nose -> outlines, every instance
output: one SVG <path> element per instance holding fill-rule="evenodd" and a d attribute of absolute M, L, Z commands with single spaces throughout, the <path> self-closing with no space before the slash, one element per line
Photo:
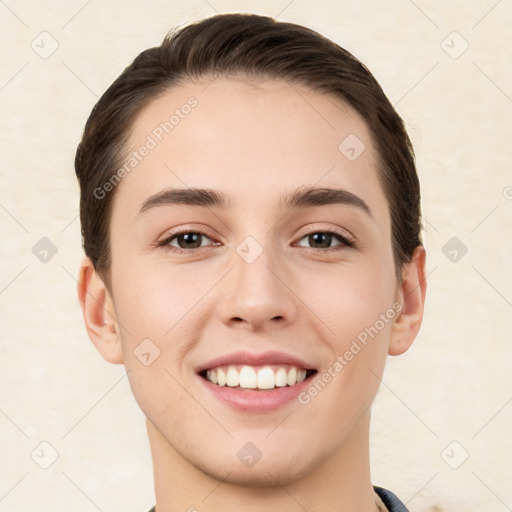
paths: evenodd
<path fill-rule="evenodd" d="M 247 262 L 236 253 L 233 259 L 234 268 L 224 282 L 218 311 L 223 323 L 230 327 L 255 331 L 263 331 L 281 328 L 294 322 L 298 317 L 297 298 L 293 291 L 293 285 L 290 278 L 283 265 L 278 265 L 278 259 L 266 248 L 255 261 Z"/>

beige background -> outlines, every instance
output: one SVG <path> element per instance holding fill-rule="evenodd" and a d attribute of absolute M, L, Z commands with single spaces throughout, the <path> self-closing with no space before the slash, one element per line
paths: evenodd
<path fill-rule="evenodd" d="M 512 510 L 511 428 L 512 408 L 510 320 L 512 316 L 512 173 L 510 169 L 512 134 L 512 3 L 507 0 L 458 1 L 398 0 L 379 2 L 279 0 L 261 1 L 152 0 L 144 2 L 65 0 L 44 2 L 8 0 L 0 3 L 0 141 L 1 145 L 0 204 L 1 257 L 0 270 L 1 381 L 0 390 L 0 511 L 146 511 L 154 502 L 152 470 L 143 417 L 132 397 L 122 367 L 107 365 L 96 352 L 86 334 L 76 296 L 76 275 L 82 253 L 78 217 L 78 190 L 73 167 L 74 152 L 87 116 L 96 100 L 119 73 L 143 49 L 158 44 L 170 27 L 218 12 L 251 11 L 310 26 L 346 47 L 368 65 L 406 121 L 415 146 L 422 188 L 429 280 L 425 323 L 411 352 L 390 360 L 374 408 L 372 447 L 373 482 L 395 491 L 412 511 L 466 511 L 497 512 Z M 51 240 L 58 252 L 43 263 L 32 251 L 43 236 Z M 59 456 L 47 470 L 39 466 L 51 463 L 54 449 Z M 453 236 L 458 247 L 444 246 Z M 469 250 L 462 257 L 461 243 Z"/>

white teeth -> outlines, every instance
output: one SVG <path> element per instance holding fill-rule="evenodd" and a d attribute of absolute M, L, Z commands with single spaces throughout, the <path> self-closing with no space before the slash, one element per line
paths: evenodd
<path fill-rule="evenodd" d="M 250 366 L 244 364 L 238 372 L 236 367 L 231 365 L 227 367 L 218 367 L 214 369 L 207 370 L 206 375 L 207 380 L 220 386 L 237 387 L 248 389 L 273 389 L 276 387 L 292 386 L 305 380 L 306 376 L 306 370 L 291 366 L 287 370 L 283 367 L 278 368 L 276 372 L 269 365 L 256 369 Z"/>
<path fill-rule="evenodd" d="M 278 387 L 283 387 L 287 385 L 287 373 L 285 369 L 283 368 L 279 368 L 279 369 L 275 374 L 275 386 Z"/>
<path fill-rule="evenodd" d="M 294 367 L 293 367 L 288 371 L 287 378 L 287 382 L 289 386 L 296 384 L 297 380 L 297 369 Z"/>
<path fill-rule="evenodd" d="M 273 370 L 268 366 L 266 366 L 259 370 L 257 375 L 258 387 L 260 389 L 271 389 L 275 387 L 275 378 Z"/>
<path fill-rule="evenodd" d="M 217 371 L 217 384 L 220 386 L 224 386 L 226 383 L 226 375 L 222 369 L 218 368 Z"/>
<path fill-rule="evenodd" d="M 252 388 L 257 388 L 257 376 L 255 371 L 252 367 L 248 366 L 243 366 L 240 372 L 240 387 L 254 389 Z"/>
<path fill-rule="evenodd" d="M 226 384 L 227 386 L 232 387 L 238 386 L 240 382 L 240 373 L 234 367 L 230 366 L 227 371 Z"/>

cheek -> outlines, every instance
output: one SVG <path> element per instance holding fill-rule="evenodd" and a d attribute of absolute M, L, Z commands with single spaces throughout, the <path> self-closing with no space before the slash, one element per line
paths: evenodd
<path fill-rule="evenodd" d="M 210 276 L 191 270 L 185 272 L 179 268 L 173 268 L 162 263 L 137 267 L 133 266 L 130 271 L 117 276 L 116 301 L 116 311 L 119 321 L 126 325 L 128 331 L 134 336 L 153 337 L 164 342 L 182 329 L 182 325 L 189 324 L 189 317 L 194 317 L 196 308 L 201 298 L 205 296 L 215 283 L 215 276 Z"/>
<path fill-rule="evenodd" d="M 310 273 L 304 273 L 301 279 L 301 291 L 299 295 L 307 307 L 319 318 L 323 321 L 336 349 L 342 350 L 347 343 L 358 336 L 364 329 L 373 325 L 392 307 L 395 291 L 394 282 L 388 271 L 384 272 L 384 266 L 370 264 L 365 266 L 360 265 L 332 267 Z M 387 331 L 383 326 L 380 331 Z"/>
<path fill-rule="evenodd" d="M 314 381 L 301 397 L 302 403 L 310 405 L 316 417 L 324 416 L 330 418 L 332 429 L 339 434 L 348 430 L 351 424 L 347 420 L 349 415 L 355 420 L 364 414 L 373 401 L 379 385 L 386 358 L 390 334 L 397 311 L 393 307 L 394 292 L 393 280 L 388 278 L 386 273 L 368 268 L 361 270 L 354 268 L 349 271 L 340 272 L 337 276 L 315 280 L 315 286 L 310 286 L 305 301 L 329 329 L 324 328 L 324 342 L 329 345 L 331 356 Z M 332 442 L 339 438 L 333 435 Z"/>
<path fill-rule="evenodd" d="M 150 417 L 169 407 L 179 399 L 184 397 L 184 392 L 180 384 L 189 385 L 189 354 L 200 339 L 206 324 L 211 318 L 214 305 L 211 298 L 212 287 L 218 279 L 218 274 L 210 276 L 204 272 L 185 271 L 163 264 L 141 266 L 138 270 L 136 266 L 131 267 L 131 271 L 118 276 L 117 287 L 116 313 L 119 321 L 123 326 L 121 330 L 121 338 L 124 364 L 128 374 L 133 393 L 142 410 Z M 155 396 L 147 395 L 150 389 L 159 389 L 163 392 Z"/>
<path fill-rule="evenodd" d="M 122 325 L 121 336 L 123 355 L 123 362 L 126 369 L 133 394 L 142 411 L 156 424 L 161 420 L 157 418 L 166 417 L 170 429 L 175 429 L 181 420 L 175 412 L 181 410 L 181 403 L 189 399 L 182 386 L 188 387 L 188 374 L 184 373 L 187 354 L 197 341 L 204 326 L 204 309 L 211 307 L 207 300 L 201 300 L 201 308 L 197 303 L 208 291 L 211 286 L 205 279 L 201 279 L 156 265 L 138 271 L 125 272 L 122 279 L 118 278 L 116 309 L 118 320 Z"/>

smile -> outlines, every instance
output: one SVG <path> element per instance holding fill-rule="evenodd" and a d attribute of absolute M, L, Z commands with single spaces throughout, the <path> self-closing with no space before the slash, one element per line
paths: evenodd
<path fill-rule="evenodd" d="M 294 386 L 303 381 L 317 371 L 309 370 L 293 365 L 280 364 L 276 365 L 253 366 L 247 365 L 234 365 L 220 366 L 203 371 L 200 375 L 210 382 L 219 386 L 224 386 L 237 389 L 257 390 L 271 390 L 279 387 Z"/>
<path fill-rule="evenodd" d="M 314 362 L 308 357 L 303 359 L 295 355 L 279 351 L 268 351 L 260 353 L 256 353 L 246 350 L 240 350 L 235 352 L 220 355 L 195 367 L 194 371 L 199 379 L 201 389 L 205 390 L 208 396 L 238 411 L 246 413 L 263 413 L 277 410 L 296 401 L 298 395 L 311 384 L 311 380 L 318 372 L 318 362 Z"/>

